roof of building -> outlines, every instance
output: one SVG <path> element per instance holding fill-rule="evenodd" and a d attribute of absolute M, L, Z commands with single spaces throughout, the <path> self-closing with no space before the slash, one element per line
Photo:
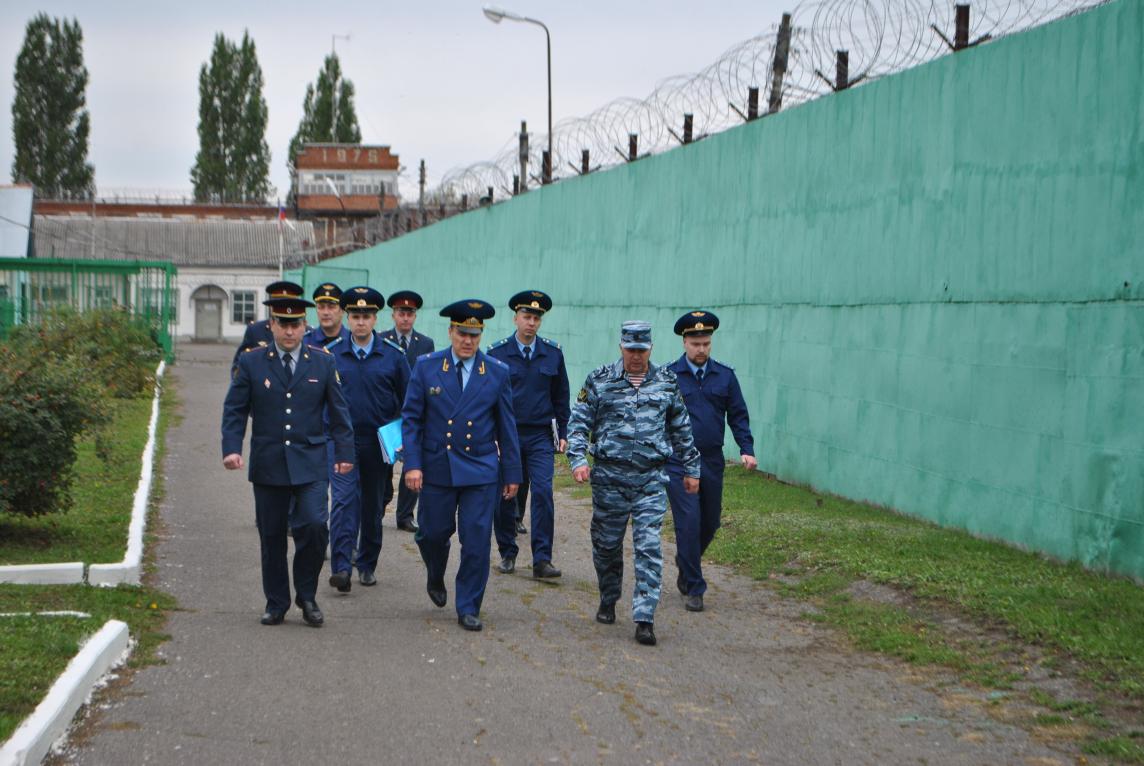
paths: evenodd
<path fill-rule="evenodd" d="M 93 220 L 90 216 L 46 216 L 36 215 L 33 223 L 34 257 L 41 258 L 120 260 L 153 260 L 169 262 L 177 266 L 235 266 L 278 267 L 280 227 L 275 220 L 195 220 L 97 217 Z M 296 266 L 309 259 L 314 245 L 313 223 L 306 221 L 293 221 L 281 227 L 283 265 Z"/>

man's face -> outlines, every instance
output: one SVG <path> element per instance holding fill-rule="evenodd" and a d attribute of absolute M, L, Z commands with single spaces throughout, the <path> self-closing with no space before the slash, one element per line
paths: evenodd
<path fill-rule="evenodd" d="M 635 374 L 644 373 L 648 370 L 651 349 L 629 349 L 621 347 L 624 368 L 626 372 Z"/>
<path fill-rule="evenodd" d="M 697 367 L 701 367 L 706 364 L 710 356 L 711 342 L 711 335 L 699 336 L 692 335 L 683 337 L 683 346 L 687 358 L 691 363 Z"/>
<path fill-rule="evenodd" d="M 316 302 L 316 309 L 319 325 L 326 335 L 330 337 L 337 335 L 341 327 L 343 315 L 343 311 L 341 307 L 338 303 L 325 300 Z"/>
<path fill-rule="evenodd" d="M 367 342 L 372 334 L 376 321 L 377 316 L 376 312 L 362 312 L 350 310 L 348 313 L 348 322 L 350 331 L 354 339 L 359 345 Z"/>
<path fill-rule="evenodd" d="M 543 316 L 521 309 L 516 312 L 514 316 L 514 323 L 517 329 L 518 339 L 522 341 L 525 345 L 530 345 L 535 338 L 541 325 Z"/>
<path fill-rule="evenodd" d="M 305 331 L 305 324 L 299 319 L 283 319 L 272 317 L 270 327 L 276 344 L 286 351 L 293 351 L 298 348 Z"/>
<path fill-rule="evenodd" d="M 449 335 L 451 342 L 452 350 L 456 357 L 466 360 L 474 356 L 479 347 L 481 338 L 481 333 L 474 335 L 463 333 L 455 326 L 450 326 L 449 331 Z"/>
<path fill-rule="evenodd" d="M 417 315 L 417 310 L 409 307 L 395 308 L 392 315 L 395 327 L 398 332 L 403 335 L 407 335 L 411 332 Z"/>

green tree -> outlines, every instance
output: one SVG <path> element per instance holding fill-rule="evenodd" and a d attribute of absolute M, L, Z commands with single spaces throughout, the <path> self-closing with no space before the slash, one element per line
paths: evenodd
<path fill-rule="evenodd" d="M 28 22 L 23 45 L 17 59 L 14 78 L 15 94 L 12 109 L 15 156 L 12 167 L 13 182 L 33 184 L 42 196 L 54 198 L 88 197 L 94 193 L 94 168 L 87 160 L 90 119 L 85 107 L 88 73 L 83 61 L 82 31 L 77 21 L 59 21 L 41 13 Z"/>
<path fill-rule="evenodd" d="M 361 133 L 354 105 L 354 87 L 352 81 L 342 77 L 339 61 L 335 53 L 326 57 L 316 83 L 307 85 L 303 106 L 303 114 L 297 131 L 289 145 L 287 164 L 293 178 L 295 157 L 305 143 L 323 142 L 342 143 L 361 143 Z"/>
<path fill-rule="evenodd" d="M 196 201 L 264 202 L 272 192 L 269 182 L 270 151 L 265 139 L 268 111 L 263 92 L 263 78 L 253 41 L 245 31 L 240 45 L 236 45 L 221 34 L 216 34 L 210 60 L 200 68 L 199 148 L 191 175 Z"/>

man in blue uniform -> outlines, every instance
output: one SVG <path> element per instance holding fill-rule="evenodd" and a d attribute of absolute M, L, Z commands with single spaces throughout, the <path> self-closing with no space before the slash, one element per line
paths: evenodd
<path fill-rule="evenodd" d="M 392 497 L 391 481 L 393 466 L 383 459 L 376 429 L 399 418 L 409 379 L 409 367 L 402 349 L 374 331 L 378 311 L 384 303 L 382 294 L 366 285 L 346 289 L 340 301 L 350 326 L 350 341 L 338 345 L 333 352 L 351 417 L 357 459 L 350 493 L 344 504 L 331 515 L 331 576 L 328 583 L 342 592 L 350 591 L 351 563 L 358 571 L 362 586 L 377 585 L 375 572 L 382 545 L 382 520 L 385 506 Z M 350 561 L 355 543 L 358 547 L 356 561 Z"/>
<path fill-rule="evenodd" d="M 679 318 L 674 327 L 675 333 L 683 338 L 684 354 L 669 367 L 675 372 L 690 418 L 696 446 L 700 453 L 702 463 L 699 494 L 687 494 L 683 486 L 684 468 L 677 455 L 668 461 L 669 484 L 668 491 L 677 543 L 677 587 L 685 599 L 685 608 L 690 611 L 703 611 L 706 583 L 701 572 L 701 557 L 713 539 L 720 525 L 724 464 L 723 447 L 727 423 L 739 448 L 741 464 L 750 471 L 757 467 L 747 408 L 733 368 L 710 358 L 712 335 L 719 326 L 719 320 L 711 311 L 695 310 Z"/>
<path fill-rule="evenodd" d="M 511 380 L 505 364 L 480 352 L 480 340 L 485 320 L 492 317 L 496 310 L 484 300 L 468 299 L 446 306 L 440 313 L 450 319 L 450 348 L 420 357 L 413 370 L 402 412 L 405 468 L 405 481 L 411 490 L 420 491 L 419 530 L 416 537 L 427 571 L 427 590 L 433 604 L 442 608 L 448 599 L 444 578 L 452 534 L 456 529 L 462 548 L 456 580 L 456 609 L 459 624 L 466 630 L 481 631 L 480 609 L 489 574 L 491 526 L 498 498 L 512 499 L 521 480 L 520 455 L 513 412 Z"/>
<path fill-rule="evenodd" d="M 561 573 L 552 563 L 554 525 L 553 480 L 555 451 L 565 452 L 569 411 L 569 385 L 563 355 L 559 344 L 537 335 L 544 315 L 552 306 L 551 298 L 541 291 L 527 290 L 516 294 L 508 302 L 514 313 L 515 334 L 489 347 L 489 355 L 504 362 L 510 368 L 513 392 L 513 407 L 521 453 L 522 471 L 522 486 L 515 499 L 501 501 L 493 524 L 501 560 L 498 571 L 507 574 L 514 572 L 519 548 L 516 542 L 518 512 L 523 514 L 524 487 L 530 484 L 532 492 L 531 543 L 533 577 L 547 579 L 560 577 Z"/>
<path fill-rule="evenodd" d="M 350 420 L 333 360 L 325 350 L 302 345 L 305 309 L 313 304 L 301 298 L 276 298 L 264 302 L 271 307 L 272 344 L 252 349 L 241 356 L 225 401 L 221 428 L 223 464 L 229 471 L 243 468 L 242 447 L 248 417 L 252 419 L 249 478 L 253 485 L 257 525 L 260 537 L 262 582 L 267 605 L 260 621 L 266 625 L 280 625 L 290 605 L 290 582 L 287 570 L 287 527 L 291 531 L 295 546 L 293 572 L 296 604 L 301 608 L 305 623 L 318 628 L 325 620 L 314 598 L 328 540 L 327 521 L 327 431 L 334 440 L 337 474 L 353 470 L 353 444 Z M 328 425 L 323 423 L 323 411 L 327 413 Z"/>
<path fill-rule="evenodd" d="M 384 338 L 399 344 L 404 349 L 411 368 L 419 356 L 433 352 L 435 347 L 432 339 L 416 331 L 414 325 L 418 310 L 423 306 L 423 299 L 419 294 L 411 290 L 400 290 L 390 295 L 387 304 L 391 309 L 394 327 L 383 334 Z M 396 522 L 398 529 L 410 532 L 416 532 L 415 510 L 419 494 L 408 489 L 404 481 L 404 462 L 403 470 L 398 482 L 396 513 Z"/>
<path fill-rule="evenodd" d="M 232 360 L 232 375 L 237 368 L 238 360 L 242 354 L 253 348 L 266 347 L 274 343 L 274 339 L 270 327 L 270 320 L 261 320 L 250 323 L 244 332 L 244 336 Z M 287 281 L 277 281 L 268 285 L 266 289 L 268 300 L 273 300 L 287 298 L 302 298 L 304 290 L 300 285 Z"/>

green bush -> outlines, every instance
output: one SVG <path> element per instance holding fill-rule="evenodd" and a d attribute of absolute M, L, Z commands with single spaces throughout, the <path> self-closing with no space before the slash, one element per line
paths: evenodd
<path fill-rule="evenodd" d="M 154 372 L 162 356 L 162 349 L 158 346 L 146 324 L 121 310 L 103 309 L 82 313 L 66 308 L 52 312 L 35 325 L 18 326 L 13 330 L 6 344 L 17 353 L 37 357 L 45 364 L 54 364 L 68 358 L 83 371 L 85 376 L 98 382 L 114 397 L 127 398 L 150 392 L 154 385 Z"/>
<path fill-rule="evenodd" d="M 18 354 L 15 349 L 0 346 L 0 444 L 6 445 L 0 452 L 0 512 L 32 516 L 63 511 L 70 507 L 72 470 L 76 455 L 76 440 L 81 434 L 106 422 L 107 413 L 102 386 L 71 360 L 63 357 L 45 365 L 42 358 Z"/>

